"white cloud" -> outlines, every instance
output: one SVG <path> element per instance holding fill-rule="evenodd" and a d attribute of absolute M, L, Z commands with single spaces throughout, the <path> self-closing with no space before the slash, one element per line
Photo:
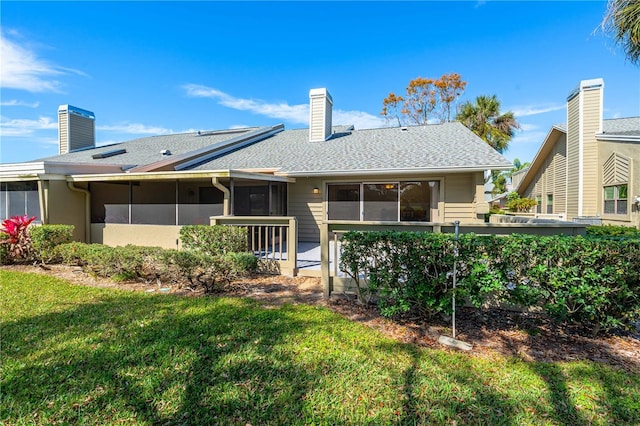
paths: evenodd
<path fill-rule="evenodd" d="M 333 114 L 333 124 L 352 125 L 357 129 L 367 129 L 384 127 L 388 124 L 384 119 L 362 111 L 351 111 L 335 110 Z"/>
<path fill-rule="evenodd" d="M 192 84 L 183 86 L 188 96 L 210 98 L 216 100 L 219 104 L 236 110 L 247 111 L 257 114 L 294 123 L 308 125 L 309 119 L 309 104 L 290 105 L 284 102 L 276 103 L 271 103 L 257 99 L 248 99 L 238 98 L 216 89 L 202 85 Z M 357 129 L 383 127 L 386 122 L 381 118 L 365 112 L 359 111 L 347 111 L 336 109 L 333 112 L 332 124 L 353 124 Z"/>
<path fill-rule="evenodd" d="M 85 75 L 80 71 L 56 65 L 38 57 L 34 51 L 14 40 L 7 38 L 7 34 L 18 36 L 14 30 L 0 33 L 0 82 L 3 88 L 17 89 L 32 92 L 50 92 L 61 93 L 62 83 L 55 78 L 71 74 Z"/>
<path fill-rule="evenodd" d="M 186 90 L 187 95 L 193 97 L 210 98 L 218 101 L 219 104 L 236 110 L 247 111 L 257 114 L 273 118 L 282 119 L 294 123 L 307 124 L 309 112 L 308 105 L 289 105 L 285 103 L 271 103 L 261 100 L 238 98 L 213 88 L 201 85 L 190 84 L 182 87 Z"/>
<path fill-rule="evenodd" d="M 565 103 L 560 105 L 556 104 L 551 105 L 539 105 L 517 106 L 509 110 L 513 112 L 513 113 L 516 118 L 535 115 L 561 110 L 566 107 Z"/>
<path fill-rule="evenodd" d="M 512 145 L 531 144 L 541 145 L 547 135 L 547 132 L 535 131 L 529 131 L 531 132 L 526 132 L 515 135 L 510 144 Z"/>
<path fill-rule="evenodd" d="M 173 130 L 162 127 L 154 126 L 148 126 L 143 124 L 137 123 L 121 123 L 123 124 L 112 125 L 96 126 L 96 130 L 115 132 L 131 134 L 138 135 L 142 134 L 147 135 L 152 135 L 169 134 L 174 133 Z"/>
<path fill-rule="evenodd" d="M 520 123 L 520 130 L 526 132 L 536 130 L 540 127 L 538 125 L 527 123 Z"/>
<path fill-rule="evenodd" d="M 23 137 L 32 136 L 37 130 L 57 130 L 57 122 L 48 117 L 40 117 L 36 120 L 30 119 L 11 119 L 4 117 L 0 117 L 0 134 L 4 137 Z"/>
<path fill-rule="evenodd" d="M 38 108 L 39 106 L 39 102 L 28 103 L 26 102 L 13 99 L 13 100 L 4 101 L 0 102 L 0 106 L 17 106 L 21 107 Z"/>

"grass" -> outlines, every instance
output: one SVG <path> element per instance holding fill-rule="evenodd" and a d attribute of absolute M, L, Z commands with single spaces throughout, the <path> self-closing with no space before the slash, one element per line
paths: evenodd
<path fill-rule="evenodd" d="M 190 298 L 81 287 L 47 276 L 0 271 L 1 350 L 0 385 L 0 425 L 54 424 L 355 424 L 494 424 L 515 425 L 538 424 L 640 424 L 640 376 L 592 362 L 551 363 L 524 362 L 513 358 L 478 359 L 462 354 L 420 348 L 399 343 L 319 307 L 287 305 L 270 310 L 249 299 L 216 297 Z"/>

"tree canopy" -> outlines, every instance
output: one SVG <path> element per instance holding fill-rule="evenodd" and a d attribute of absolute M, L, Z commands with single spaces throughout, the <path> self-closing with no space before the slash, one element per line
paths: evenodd
<path fill-rule="evenodd" d="M 628 59 L 636 65 L 640 65 L 640 0 L 609 0 L 606 13 L 602 23 L 602 27 L 605 32 L 612 34 L 614 38 L 624 49 Z"/>
<path fill-rule="evenodd" d="M 408 125 L 424 125 L 430 122 L 437 122 L 442 123 L 451 121 L 451 114 L 455 109 L 455 102 L 463 93 L 467 83 L 461 79 L 458 73 L 443 74 L 439 79 L 418 77 L 410 81 L 405 91 L 405 96 L 397 95 L 393 92 L 383 99 L 383 108 L 380 114 L 389 121 L 397 122 L 397 126 Z"/>
<path fill-rule="evenodd" d="M 459 121 L 500 153 L 504 152 L 508 149 L 508 145 L 515 133 L 515 130 L 521 127 L 512 112 L 500 113 L 500 103 L 495 94 L 491 96 L 478 96 L 473 104 L 468 101 L 461 106 L 460 110 L 455 118 Z"/>

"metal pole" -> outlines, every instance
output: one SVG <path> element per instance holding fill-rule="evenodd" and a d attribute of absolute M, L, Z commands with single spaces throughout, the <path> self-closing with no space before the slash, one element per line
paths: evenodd
<path fill-rule="evenodd" d="M 458 252 L 458 245 L 459 227 L 460 221 L 454 221 L 455 228 L 454 237 L 454 252 L 453 275 L 453 284 L 452 307 L 452 336 L 454 340 L 456 337 L 456 324 L 455 320 L 456 308 L 456 298 L 457 270 L 456 266 L 457 262 Z"/>

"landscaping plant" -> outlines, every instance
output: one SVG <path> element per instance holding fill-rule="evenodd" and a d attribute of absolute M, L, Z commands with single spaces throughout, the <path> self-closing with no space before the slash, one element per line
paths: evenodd
<path fill-rule="evenodd" d="M 640 318 L 640 239 L 585 238 L 581 237 L 516 235 L 504 236 L 481 236 L 466 234 L 459 237 L 456 300 L 479 307 L 488 303 L 542 311 L 558 321 L 587 325 L 595 332 L 616 328 L 632 328 Z M 362 304 L 376 303 L 383 315 L 391 316 L 411 312 L 428 317 L 440 313 L 449 313 L 451 308 L 453 257 L 453 235 L 442 234 L 401 232 L 350 232 L 343 236 L 340 266 L 355 282 L 353 288 Z"/>
<path fill-rule="evenodd" d="M 29 226 L 37 218 L 25 216 L 13 216 L 8 219 L 3 220 L 0 226 L 0 231 L 6 235 L 0 242 L 5 248 L 6 254 L 6 258 L 2 258 L 2 263 L 6 263 L 20 261 L 28 260 L 31 251 L 32 241 L 28 231 Z"/>

